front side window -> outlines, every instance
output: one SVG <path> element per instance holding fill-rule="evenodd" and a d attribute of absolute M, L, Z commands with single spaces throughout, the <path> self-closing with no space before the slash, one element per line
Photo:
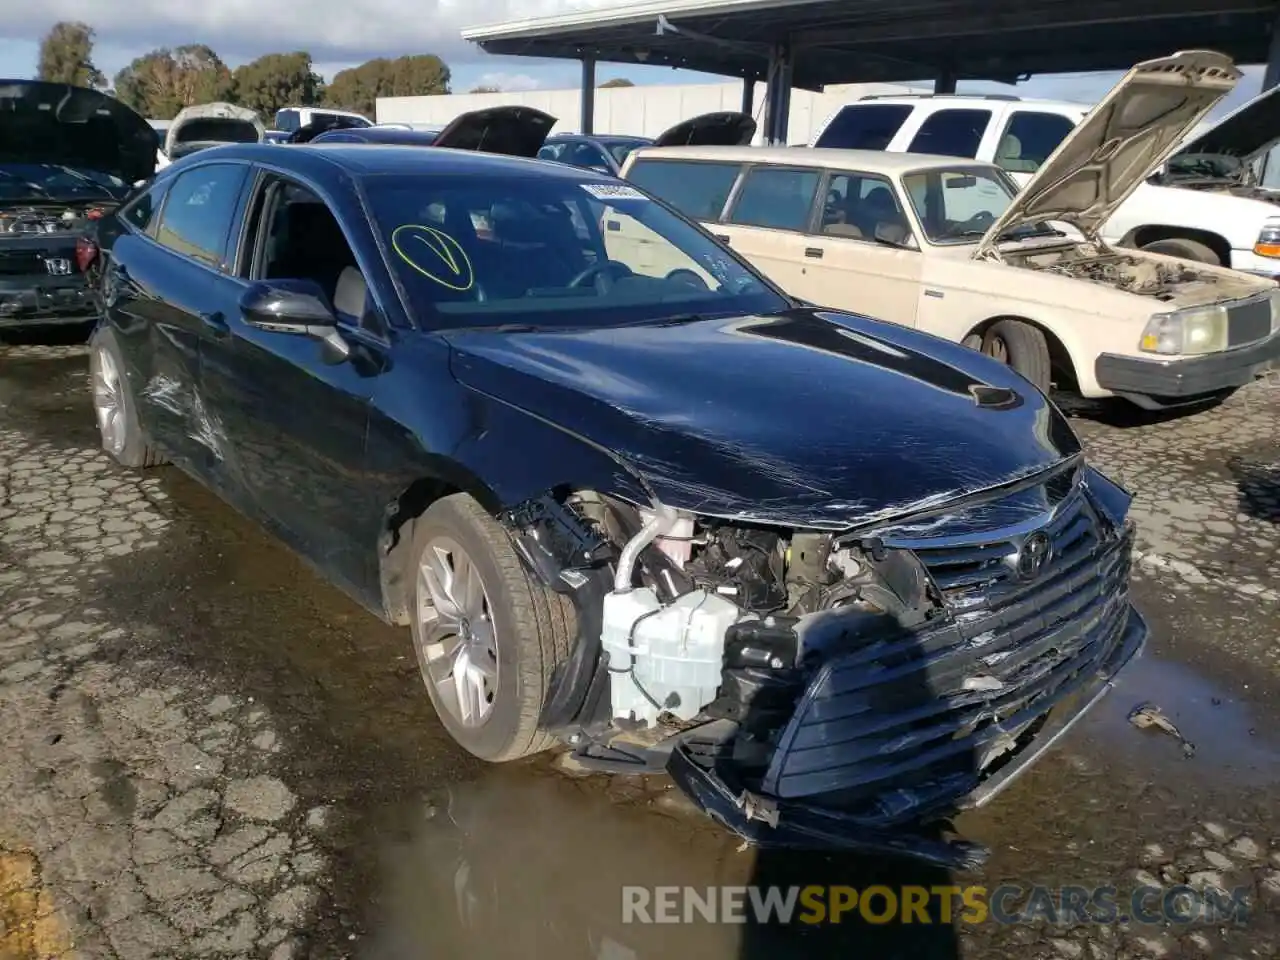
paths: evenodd
<path fill-rule="evenodd" d="M 1012 115 L 997 147 L 995 162 L 1005 170 L 1016 173 L 1034 173 L 1074 128 L 1075 123 L 1068 117 L 1060 114 L 1019 110 Z"/>
<path fill-rule="evenodd" d="M 822 233 L 862 240 L 876 240 L 905 245 L 912 242 L 912 231 L 892 184 L 883 176 L 855 173 L 834 175 L 830 178 L 822 218 Z"/>
<path fill-rule="evenodd" d="M 912 140 L 907 152 L 970 158 L 975 158 L 980 144 L 992 116 L 991 111 L 984 109 L 953 109 L 941 109 L 928 116 Z"/>
<path fill-rule="evenodd" d="M 816 170 L 757 167 L 750 171 L 729 215 L 729 221 L 735 224 L 802 231 L 807 231 L 820 175 Z"/>
<path fill-rule="evenodd" d="M 989 167 L 926 170 L 903 175 L 903 184 L 928 239 L 937 244 L 972 243 L 981 238 L 1010 205 L 1017 191 L 1016 186 L 1001 172 Z M 1043 224 L 1034 224 L 1011 233 L 1021 239 L 1036 235 L 1052 235 L 1058 232 Z"/>
<path fill-rule="evenodd" d="M 912 112 L 912 106 L 904 104 L 871 104 L 846 105 L 835 115 L 814 144 L 818 147 L 882 151 L 886 149 Z"/>
<path fill-rule="evenodd" d="M 174 179 L 169 189 L 156 236 L 158 242 L 178 252 L 215 267 L 221 266 L 224 260 L 228 237 L 238 200 L 249 169 L 245 165 L 220 163 L 200 166 L 180 174 Z"/>
<path fill-rule="evenodd" d="M 626 178 L 644 190 L 657 196 L 691 218 L 697 220 L 714 221 L 719 219 L 741 169 L 741 164 L 647 159 L 640 157 L 630 168 Z"/>
<path fill-rule="evenodd" d="M 365 187 L 375 224 L 384 241 L 392 268 L 422 326 L 434 329 L 519 324 L 542 326 L 595 327 L 696 316 L 721 316 L 776 312 L 788 304 L 760 275 L 695 227 L 631 185 L 549 178 L 457 176 L 393 176 L 370 178 Z"/>

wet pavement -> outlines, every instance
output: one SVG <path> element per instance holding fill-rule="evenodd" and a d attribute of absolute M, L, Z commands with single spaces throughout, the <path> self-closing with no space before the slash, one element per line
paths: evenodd
<path fill-rule="evenodd" d="M 1147 655 L 1061 745 L 989 807 L 960 817 L 958 831 L 993 848 L 989 865 L 969 875 L 894 860 L 749 851 L 686 808 L 662 778 L 579 777 L 548 757 L 492 768 L 474 761 L 446 738 L 421 689 L 407 633 L 380 625 L 263 533 L 171 467 L 137 474 L 114 467 L 96 448 L 82 347 L 0 344 L 0 957 L 345 957 L 384 960 L 462 956 L 622 960 L 838 956 L 1063 958 L 1274 957 L 1280 950 L 1280 750 L 1279 581 L 1271 572 L 1280 552 L 1280 384 L 1260 382 L 1215 411 L 1157 421 L 1103 409 L 1075 421 L 1098 465 L 1136 492 L 1140 555 L 1134 592 L 1154 631 Z M 840 884 L 1118 887 L 1182 885 L 1248 889 L 1247 923 L 870 923 L 851 912 L 840 925 L 626 924 L 622 887 Z M 1172 736 L 1128 723 L 1130 708 L 1154 702 L 1196 747 L 1189 758 Z"/>

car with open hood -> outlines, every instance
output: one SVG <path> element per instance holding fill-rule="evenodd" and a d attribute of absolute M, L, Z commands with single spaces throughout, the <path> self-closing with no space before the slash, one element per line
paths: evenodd
<path fill-rule="evenodd" d="M 256 111 L 227 102 L 213 102 L 186 107 L 177 114 L 167 128 L 160 167 L 208 147 L 226 143 L 257 143 L 266 141 L 266 130 Z"/>
<path fill-rule="evenodd" d="M 1090 397 L 1121 396 L 1149 409 L 1214 401 L 1253 379 L 1280 355 L 1280 295 L 1272 279 L 1148 251 L 1113 248 L 1101 235 L 1102 225 L 1228 89 L 1239 73 L 1219 54 L 1192 52 L 1137 65 L 1059 146 L 1020 191 L 1005 171 L 991 164 L 950 157 L 830 149 L 689 147 L 639 150 L 628 159 L 623 176 L 700 221 L 791 293 L 808 301 L 865 313 L 973 347 L 1008 363 L 1044 391 L 1056 383 Z M 642 247 L 646 237 L 626 235 Z"/>
<path fill-rule="evenodd" d="M 1280 220 L 1275 216 L 1274 191 L 1259 189 L 1253 163 L 1280 138 L 1276 115 L 1280 102 L 1273 87 L 1217 123 L 1203 121 L 1194 127 L 1166 165 L 1151 171 L 1101 227 L 1101 234 L 1111 245 L 1138 248 L 1270 276 L 1280 275 Z M 1086 104 L 997 94 L 873 94 L 839 108 L 821 124 L 812 144 L 819 147 L 947 155 L 991 162 L 1002 168 L 1022 187 L 1092 109 Z"/>
<path fill-rule="evenodd" d="M 918 825 L 993 798 L 1108 690 L 1148 634 L 1127 593 L 1133 534 L 1127 493 L 1089 466 L 1065 417 L 1031 384 L 992 358 L 904 327 L 800 304 L 694 223 L 628 182 L 532 158 L 543 122 L 523 131 L 471 125 L 453 150 L 340 144 L 214 147 L 169 168 L 101 228 L 105 316 L 90 342 L 93 398 L 103 448 L 124 465 L 171 461 L 264 524 L 378 618 L 407 627 L 428 694 L 446 730 L 477 758 L 505 762 L 564 743 L 586 767 L 639 774 L 668 770 L 696 804 L 760 844 L 835 845 L 908 853 L 954 865 L 981 858 L 973 844 L 942 842 Z M 633 219 L 649 233 L 649 247 L 629 246 L 610 225 Z M 527 156 L 498 156 L 475 148 L 520 144 Z"/>
<path fill-rule="evenodd" d="M 296 134 L 298 141 L 318 144 L 351 143 L 443 147 L 526 157 L 537 156 L 557 118 L 531 107 L 513 105 L 487 108 L 461 114 L 440 130 L 403 129 L 387 126 L 347 127 L 341 125 L 307 134 L 305 129 Z"/>
<path fill-rule="evenodd" d="M 655 139 L 617 134 L 591 135 L 568 133 L 549 136 L 538 153 L 538 158 L 569 164 L 598 172 L 618 176 L 629 153 L 643 146 L 703 145 L 708 144 L 749 144 L 758 126 L 749 115 L 733 112 L 716 112 L 701 115 L 681 122 L 663 132 Z"/>
<path fill-rule="evenodd" d="M 147 120 L 112 97 L 93 90 L 65 84 L 23 80 L 0 80 L 0 330 L 18 327 L 89 322 L 97 317 L 98 305 L 86 281 L 85 233 L 96 219 L 113 210 L 129 194 L 133 183 L 154 173 L 159 138 Z"/>

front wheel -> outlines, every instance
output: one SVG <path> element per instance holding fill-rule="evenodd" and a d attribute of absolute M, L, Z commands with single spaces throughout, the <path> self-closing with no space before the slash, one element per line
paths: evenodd
<path fill-rule="evenodd" d="M 1214 250 L 1205 244 L 1185 238 L 1171 238 L 1152 242 L 1141 246 L 1142 250 L 1202 263 L 1214 265 L 1225 265 L 1222 260 Z"/>
<path fill-rule="evenodd" d="M 1002 320 L 995 323 L 984 333 L 978 346 L 981 352 L 1010 366 L 1045 393 L 1050 390 L 1052 377 L 1050 354 L 1047 341 L 1043 333 L 1034 326 L 1018 320 Z M 966 337 L 965 344 L 972 344 L 972 340 Z"/>
<path fill-rule="evenodd" d="M 545 750 L 556 742 L 537 726 L 555 667 L 566 659 L 576 626 L 572 602 L 539 583 L 523 566 L 505 529 L 469 495 L 457 494 L 437 500 L 416 522 L 412 549 L 414 594 L 412 629 L 415 651 L 428 694 L 447 732 L 464 748 L 481 759 L 494 762 L 512 760 Z"/>

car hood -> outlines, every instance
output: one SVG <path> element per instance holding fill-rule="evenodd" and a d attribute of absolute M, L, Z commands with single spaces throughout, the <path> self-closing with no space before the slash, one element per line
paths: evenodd
<path fill-rule="evenodd" d="M 50 163 L 85 167 L 114 175 L 129 183 L 148 178 L 155 172 L 159 138 L 146 119 L 111 96 L 93 90 L 62 83 L 0 79 L 0 160 L 30 163 Z"/>
<path fill-rule="evenodd" d="M 1169 158 L 1197 154 L 1222 154 L 1248 161 L 1268 151 L 1280 138 L 1280 85 L 1263 92 L 1193 138 L 1173 154 Z"/>
<path fill-rule="evenodd" d="M 164 152 L 173 159 L 175 150 L 191 144 L 236 143 L 260 143 L 266 138 L 266 129 L 255 111 L 225 102 L 215 102 L 187 107 L 180 111 L 170 124 L 166 134 Z"/>
<path fill-rule="evenodd" d="M 653 146 L 740 146 L 749 144 L 756 133 L 757 124 L 749 114 L 738 112 L 713 112 L 690 118 L 666 130 L 653 141 Z"/>
<path fill-rule="evenodd" d="M 1096 239 L 1102 225 L 1223 96 L 1231 91 L 1242 75 L 1229 58 L 1213 51 L 1190 51 L 1136 64 L 1062 142 L 983 237 L 975 256 L 982 257 L 993 252 L 1000 237 L 1013 228 L 1046 220 L 1057 220 L 1072 224 L 1090 239 Z"/>
<path fill-rule="evenodd" d="M 472 150 L 526 157 L 535 157 L 558 119 L 541 111 L 525 106 L 502 106 L 473 111 L 459 115 L 436 136 L 433 146 Z"/>
<path fill-rule="evenodd" d="M 462 385 L 535 416 L 611 454 L 661 502 L 705 515 L 800 527 L 839 529 L 904 516 L 1040 472 L 1080 452 L 1078 441 L 1060 412 L 1038 390 L 1008 368 L 978 353 L 904 328 L 844 314 L 798 308 L 780 315 L 591 329 L 518 332 L 479 329 L 445 333 L 454 350 L 453 373 Z"/>

